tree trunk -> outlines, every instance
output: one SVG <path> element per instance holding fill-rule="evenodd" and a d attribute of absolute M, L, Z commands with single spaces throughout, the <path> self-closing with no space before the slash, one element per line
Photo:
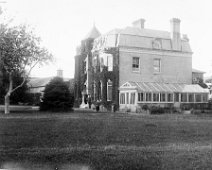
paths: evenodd
<path fill-rule="evenodd" d="M 10 95 L 6 94 L 8 95 L 5 95 L 5 114 L 9 114 L 10 112 L 9 106 L 10 104 Z"/>
<path fill-rule="evenodd" d="M 13 86 L 12 73 L 9 73 L 9 88 L 7 94 L 5 96 L 5 114 L 9 114 L 10 112 L 9 108 L 10 102 L 10 94 L 11 96 Z"/>

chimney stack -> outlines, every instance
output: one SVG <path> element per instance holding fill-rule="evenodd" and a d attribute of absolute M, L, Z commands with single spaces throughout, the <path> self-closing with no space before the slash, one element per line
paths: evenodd
<path fill-rule="evenodd" d="M 181 42 L 180 27 L 180 19 L 174 18 L 170 20 L 171 32 L 170 31 L 172 43 L 172 49 L 175 50 L 180 51 L 181 49 Z"/>
<path fill-rule="evenodd" d="M 135 21 L 132 23 L 134 27 L 141 29 L 145 29 L 144 28 L 145 19 L 141 18 L 142 19 L 139 19 Z"/>
<path fill-rule="evenodd" d="M 63 70 L 62 69 L 58 69 L 57 72 L 57 77 L 63 78 Z"/>

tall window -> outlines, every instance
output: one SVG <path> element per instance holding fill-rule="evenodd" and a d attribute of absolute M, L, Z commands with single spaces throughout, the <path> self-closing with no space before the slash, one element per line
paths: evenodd
<path fill-rule="evenodd" d="M 181 102 L 187 102 L 187 93 L 182 93 L 181 96 Z"/>
<path fill-rule="evenodd" d="M 159 93 L 154 93 L 153 96 L 153 101 L 159 101 Z"/>
<path fill-rule="evenodd" d="M 165 102 L 166 100 L 166 94 L 164 93 L 160 93 L 160 100 L 161 102 Z"/>
<path fill-rule="evenodd" d="M 159 59 L 154 59 L 153 68 L 154 66 L 154 73 L 160 73 L 161 71 L 161 60 Z"/>
<path fill-rule="evenodd" d="M 174 100 L 175 102 L 179 102 L 180 100 L 179 93 L 174 93 Z"/>
<path fill-rule="evenodd" d="M 125 93 L 120 93 L 120 104 L 125 104 Z"/>
<path fill-rule="evenodd" d="M 148 101 L 152 101 L 152 94 L 150 93 L 146 93 L 146 99 L 147 103 Z"/>
<path fill-rule="evenodd" d="M 112 101 L 112 81 L 110 80 L 108 80 L 107 85 L 107 99 L 108 101 Z"/>
<path fill-rule="evenodd" d="M 129 93 L 126 93 L 126 104 L 129 104 Z"/>
<path fill-rule="evenodd" d="M 138 101 L 140 102 L 144 101 L 144 93 L 138 93 Z"/>
<path fill-rule="evenodd" d="M 189 98 L 189 102 L 194 102 L 194 94 L 190 93 L 189 95 L 188 93 Z"/>
<path fill-rule="evenodd" d="M 132 70 L 135 71 L 139 71 L 139 57 L 133 57 L 132 66 Z"/>
<path fill-rule="evenodd" d="M 135 104 L 135 93 L 131 93 L 130 104 Z"/>
<path fill-rule="evenodd" d="M 172 93 L 168 93 L 167 96 L 167 100 L 168 102 L 172 102 L 173 100 L 173 94 Z"/>
<path fill-rule="evenodd" d="M 108 71 L 113 71 L 113 56 L 112 55 L 108 55 L 107 57 L 107 61 Z"/>
<path fill-rule="evenodd" d="M 104 53 L 100 55 L 100 60 L 101 72 L 103 69 L 103 67 L 107 67 L 108 71 L 113 71 L 113 58 L 112 54 L 108 54 Z"/>

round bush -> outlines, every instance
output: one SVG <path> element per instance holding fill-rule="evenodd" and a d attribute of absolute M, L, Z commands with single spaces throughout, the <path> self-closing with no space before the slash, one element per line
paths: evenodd
<path fill-rule="evenodd" d="M 44 95 L 40 106 L 40 110 L 43 111 L 68 111 L 72 110 L 74 99 L 69 90 L 68 85 L 64 82 L 62 78 L 56 77 L 55 77 L 47 84 L 45 89 L 44 91 Z"/>

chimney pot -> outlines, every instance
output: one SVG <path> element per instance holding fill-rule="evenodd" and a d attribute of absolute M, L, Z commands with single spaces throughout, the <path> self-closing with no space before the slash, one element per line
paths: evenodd
<path fill-rule="evenodd" d="M 139 19 L 135 21 L 132 23 L 134 27 L 142 29 L 144 29 L 144 27 L 145 19 L 141 18 L 142 19 Z"/>

